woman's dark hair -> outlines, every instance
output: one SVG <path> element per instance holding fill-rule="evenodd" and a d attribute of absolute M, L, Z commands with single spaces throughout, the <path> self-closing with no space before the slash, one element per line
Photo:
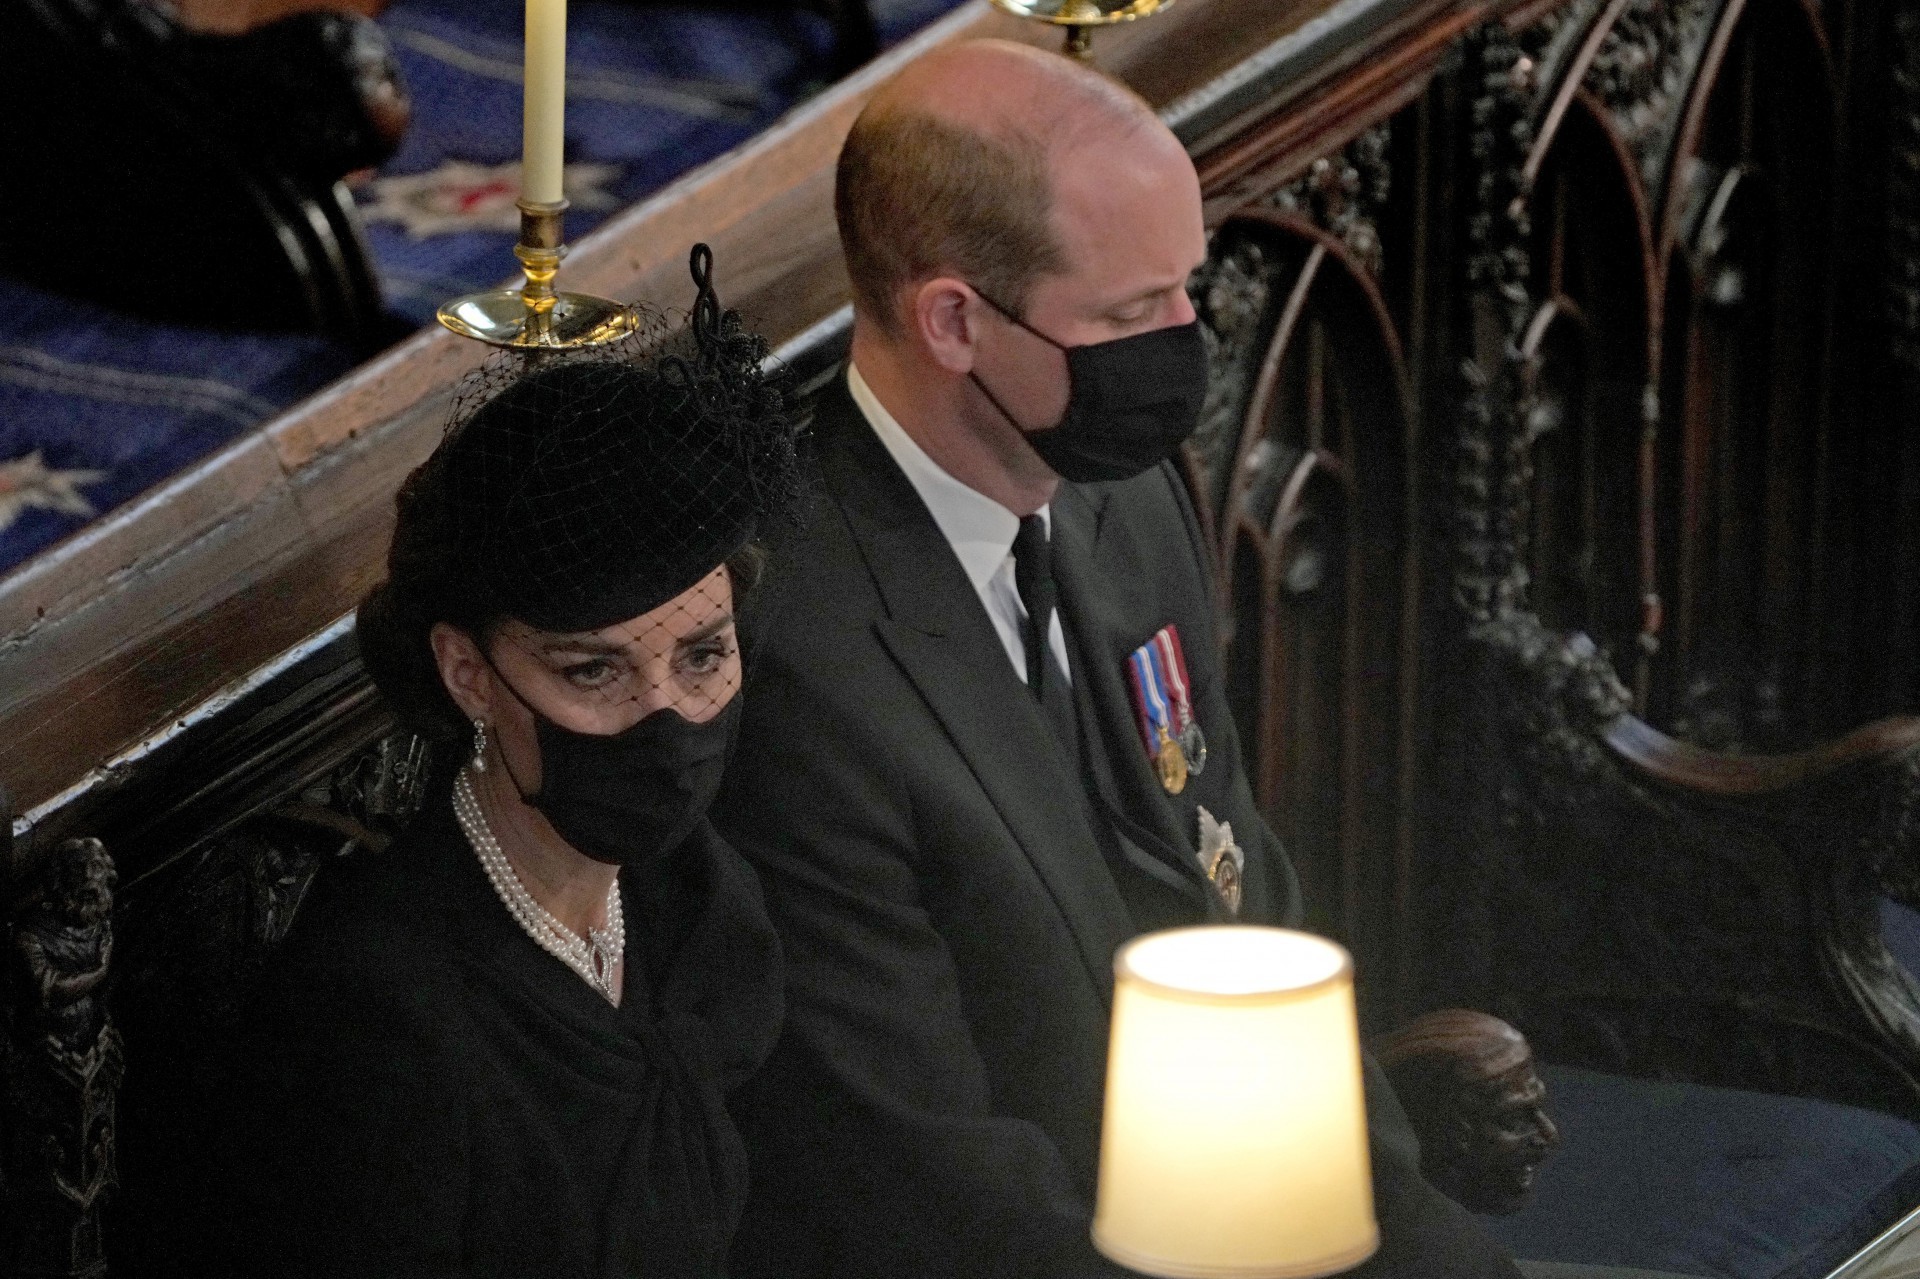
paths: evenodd
<path fill-rule="evenodd" d="M 766 562 L 756 538 L 791 511 L 799 489 L 794 420 L 784 388 L 766 369 L 767 344 L 718 307 L 710 281 L 711 255 L 701 245 L 691 263 L 699 293 L 690 323 L 676 333 L 661 316 L 637 339 L 585 355 L 496 358 L 462 388 L 449 429 L 437 450 L 409 476 L 398 493 L 387 578 L 363 599 L 356 618 L 360 652 L 369 675 L 404 724 L 435 743 L 465 742 L 470 730 L 440 678 L 429 635 L 443 621 L 487 646 L 500 623 L 512 617 L 542 630 L 590 631 L 649 612 L 726 564 L 739 610 Z"/>

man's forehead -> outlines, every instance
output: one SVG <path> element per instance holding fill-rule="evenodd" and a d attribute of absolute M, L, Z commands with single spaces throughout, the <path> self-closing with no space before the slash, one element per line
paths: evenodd
<path fill-rule="evenodd" d="M 1070 258 L 1082 247 L 1107 252 L 1151 273 L 1183 275 L 1197 266 L 1205 248 L 1197 178 L 1184 151 L 1159 147 L 1133 148 L 1122 146 L 1110 149 L 1055 148 L 1056 160 L 1052 165 L 1054 222 Z"/>

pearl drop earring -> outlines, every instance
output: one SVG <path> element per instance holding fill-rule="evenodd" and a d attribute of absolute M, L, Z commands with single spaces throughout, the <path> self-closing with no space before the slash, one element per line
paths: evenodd
<path fill-rule="evenodd" d="M 471 766 L 476 773 L 483 773 L 487 770 L 486 753 L 488 743 L 487 726 L 484 720 L 476 717 L 472 722 L 474 739 Z"/>

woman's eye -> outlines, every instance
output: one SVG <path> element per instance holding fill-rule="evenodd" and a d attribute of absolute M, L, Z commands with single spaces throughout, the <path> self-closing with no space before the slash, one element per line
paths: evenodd
<path fill-rule="evenodd" d="M 702 645 L 688 651 L 683 661 L 684 668 L 693 673 L 700 675 L 714 674 L 720 670 L 731 653 L 731 645 L 727 643 L 714 643 Z"/>
<path fill-rule="evenodd" d="M 613 679 L 617 673 L 612 663 L 604 659 L 594 659 L 565 667 L 562 673 L 569 681 L 577 686 L 591 688 L 601 686 Z"/>

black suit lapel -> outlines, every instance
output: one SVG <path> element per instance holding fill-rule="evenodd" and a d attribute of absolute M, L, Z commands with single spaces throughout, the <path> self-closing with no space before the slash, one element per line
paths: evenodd
<path fill-rule="evenodd" d="M 1035 702 L 1014 673 L 991 621 L 960 564 L 912 486 L 836 377 L 815 411 L 821 470 L 890 614 L 874 624 L 880 640 L 921 695 L 1026 854 L 1069 926 L 1097 988 L 1110 999 L 1113 951 L 1134 929 L 1076 796 L 1080 789 Z"/>
<path fill-rule="evenodd" d="M 1052 505 L 1055 574 L 1062 612 L 1076 645 L 1076 665 L 1073 680 L 1087 748 L 1089 777 L 1121 842 L 1121 850 L 1136 867 L 1210 910 L 1213 902 L 1191 850 L 1192 840 L 1173 825 L 1173 808 L 1159 800 L 1160 783 L 1145 754 L 1124 672 L 1128 654 L 1141 642 L 1139 618 L 1128 615 L 1125 584 L 1102 581 L 1098 571 L 1099 517 L 1105 494 L 1064 484 Z"/>

